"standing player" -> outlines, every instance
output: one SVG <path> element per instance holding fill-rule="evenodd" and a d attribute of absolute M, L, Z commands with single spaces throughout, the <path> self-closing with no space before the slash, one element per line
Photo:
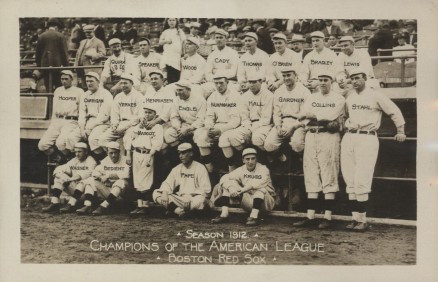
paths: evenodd
<path fill-rule="evenodd" d="M 88 89 L 81 100 L 79 110 L 79 135 L 88 140 L 90 150 L 98 160 L 102 160 L 105 156 L 103 149 L 98 145 L 98 141 L 103 133 L 110 127 L 110 119 L 111 109 L 113 102 L 113 97 L 108 91 L 99 85 L 100 78 L 98 74 L 94 72 L 88 72 L 85 76 Z"/>
<path fill-rule="evenodd" d="M 84 181 L 85 188 L 84 197 L 84 206 L 76 211 L 78 215 L 88 215 L 86 214 L 100 215 L 107 214 L 108 210 L 124 192 L 128 186 L 129 174 L 129 168 L 124 157 L 120 154 L 120 144 L 116 142 L 110 142 L 107 144 L 108 152 L 108 157 L 102 160 L 101 164 L 96 167 L 89 178 Z M 99 198 L 104 199 L 104 200 L 96 210 L 92 211 L 92 205 L 93 197 L 97 194 Z"/>
<path fill-rule="evenodd" d="M 225 223 L 228 219 L 229 214 L 228 207 L 229 209 L 231 199 L 240 199 L 242 208 L 251 213 L 246 222 L 246 226 L 254 226 L 260 224 L 259 211 L 271 211 L 276 203 L 274 199 L 275 193 L 271 180 L 270 173 L 267 167 L 257 162 L 257 151 L 252 148 L 248 148 L 243 151 L 242 156 L 244 165 L 225 175 L 221 178 L 220 183 L 216 187 L 218 196 L 212 200 L 215 206 L 221 207 L 221 214 L 210 222 L 214 224 Z"/>
<path fill-rule="evenodd" d="M 97 165 L 95 160 L 90 156 L 88 156 L 88 148 L 86 144 L 82 142 L 77 142 L 74 147 L 76 157 L 65 164 L 57 167 L 53 173 L 55 179 L 51 196 L 51 203 L 48 207 L 43 208 L 43 212 L 55 213 L 60 212 L 67 213 L 74 212 L 76 204 L 84 192 L 84 180 L 91 176 L 92 171 Z M 67 192 L 71 197 L 66 207 L 60 209 L 60 196 L 63 191 Z"/>
<path fill-rule="evenodd" d="M 145 95 L 147 90 L 150 85 L 150 72 L 156 70 L 160 70 L 161 55 L 155 52 L 150 52 L 151 44 L 150 40 L 147 38 L 141 38 L 138 44 L 140 51 L 140 55 L 136 58 L 139 70 L 138 73 L 139 75 L 138 80 L 140 83 L 139 89 L 142 94 Z"/>
<path fill-rule="evenodd" d="M 187 37 L 185 44 L 186 55 L 181 60 L 181 80 L 188 80 L 192 85 L 192 93 L 196 95 L 201 95 L 205 97 L 201 84 L 204 82 L 205 69 L 206 63 L 205 59 L 197 53 L 198 48 L 199 50 L 200 42 L 198 38 L 192 37 Z"/>
<path fill-rule="evenodd" d="M 51 123 L 47 130 L 43 135 L 38 144 L 39 150 L 44 152 L 48 156 L 57 156 L 61 162 L 68 158 L 73 149 L 74 144 L 80 140 L 80 138 L 76 131 L 78 127 L 79 103 L 81 98 L 84 93 L 82 89 L 72 85 L 73 79 L 73 73 L 69 70 L 63 70 L 61 73 L 61 82 L 63 86 L 60 87 L 55 90 L 53 100 L 53 111 Z"/>
<path fill-rule="evenodd" d="M 153 192 L 153 198 L 155 202 L 165 207 L 168 212 L 174 213 L 183 218 L 188 211 L 197 210 L 202 210 L 206 206 L 208 197 L 211 192 L 211 186 L 208 173 L 205 166 L 193 160 L 193 149 L 191 144 L 187 143 L 183 143 L 178 146 L 178 152 L 181 162 L 182 163 L 173 168 L 171 172 L 161 186 L 161 187 Z"/>
<path fill-rule="evenodd" d="M 320 84 L 320 92 L 310 95 L 301 109 L 299 120 L 306 120 L 306 132 L 303 163 L 304 171 L 304 179 L 308 200 L 307 219 L 295 223 L 292 225 L 306 227 L 316 224 L 315 213 L 318 207 L 318 196 L 321 191 L 324 195 L 324 208 L 325 212 L 323 221 L 319 224 L 318 228 L 323 229 L 328 229 L 331 225 L 331 217 L 334 205 L 335 193 L 339 191 L 338 178 L 339 172 L 340 138 L 340 120 L 344 113 L 345 99 L 339 94 L 332 91 L 331 88 L 334 78 L 333 74 L 329 71 L 322 71 L 318 76 Z"/>
<path fill-rule="evenodd" d="M 372 183 L 374 169 L 378 154 L 379 148 L 379 143 L 376 131 L 380 128 L 382 112 L 390 116 L 397 129 L 397 133 L 394 138 L 397 142 L 403 142 L 406 138 L 404 127 L 405 122 L 402 114 L 400 110 L 388 97 L 374 89 L 370 89 L 366 83 L 368 70 L 364 69 L 356 69 L 350 71 L 350 78 L 352 82 L 354 90 L 350 91 L 346 101 L 347 119 L 345 123 L 346 133 L 342 139 L 341 154 L 341 164 L 342 174 L 347 186 L 346 188 L 350 202 L 350 208 L 352 212 L 352 222 L 347 225 L 347 229 L 353 229 L 359 231 L 365 231 L 368 227 L 366 219 L 366 210 Z"/>
<path fill-rule="evenodd" d="M 301 64 L 301 60 L 298 54 L 288 48 L 287 47 L 287 37 L 282 33 L 276 33 L 272 39 L 276 52 L 270 56 L 270 65 L 269 65 L 267 81 L 268 89 L 273 92 L 280 87 L 283 83 L 283 77 L 281 71 L 286 68 L 294 67 L 298 75 L 300 72 Z"/>
<path fill-rule="evenodd" d="M 156 124 L 150 129 L 146 128 L 143 122 L 134 127 L 130 138 L 126 144 L 127 156 L 127 163 L 133 166 L 134 187 L 137 194 L 137 208 L 131 212 L 131 215 L 145 214 L 148 207 L 152 201 L 152 186 L 154 179 L 154 157 L 156 152 L 160 151 L 163 144 L 163 128 L 160 124 Z M 143 103 L 144 115 L 144 122 L 151 122 L 155 118 L 157 111 L 156 104 Z M 131 149 L 133 152 L 133 156 L 131 159 Z"/>
<path fill-rule="evenodd" d="M 308 53 L 309 51 L 304 49 L 304 43 L 306 42 L 305 38 L 302 35 L 298 34 L 294 34 L 291 40 L 291 49 L 298 54 L 298 56 L 300 59 L 301 63 L 303 63 L 304 58 Z"/>

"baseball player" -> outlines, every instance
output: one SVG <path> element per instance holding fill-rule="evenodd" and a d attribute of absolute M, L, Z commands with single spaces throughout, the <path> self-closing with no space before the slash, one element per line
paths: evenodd
<path fill-rule="evenodd" d="M 287 159 L 285 154 L 280 151 L 281 144 L 286 138 L 290 138 L 290 145 L 295 152 L 300 153 L 304 150 L 304 145 L 305 133 L 302 122 L 298 121 L 298 116 L 305 100 L 311 95 L 310 91 L 301 83 L 297 82 L 298 72 L 296 68 L 290 66 L 285 68 L 281 71 L 283 78 L 284 84 L 279 87 L 274 93 L 273 106 L 273 120 L 274 126 L 269 132 L 266 138 L 264 146 L 265 150 L 275 157 L 279 158 L 283 163 Z"/>
<path fill-rule="evenodd" d="M 372 183 L 374 169 L 378 154 L 379 148 L 379 143 L 376 131 L 380 128 L 382 112 L 390 116 L 397 129 L 397 133 L 394 138 L 397 142 L 404 142 L 406 138 L 404 127 L 405 121 L 399 108 L 386 96 L 378 91 L 369 87 L 366 82 L 368 70 L 359 68 L 350 71 L 350 77 L 354 90 L 350 91 L 347 97 L 346 102 L 347 119 L 345 123 L 346 133 L 342 139 L 341 154 L 341 168 L 343 177 L 346 183 L 346 190 L 348 194 L 352 216 L 352 222 L 347 225 L 347 229 L 353 229 L 359 231 L 365 231 L 368 227 L 366 219 L 366 210 Z"/>
<path fill-rule="evenodd" d="M 183 143 L 178 146 L 178 151 L 181 164 L 174 167 L 166 179 L 161 185 L 161 187 L 153 192 L 153 198 L 155 202 L 165 207 L 169 212 L 174 213 L 183 218 L 188 211 L 197 210 L 202 210 L 207 203 L 207 199 L 211 191 L 211 186 L 209 176 L 205 166 L 193 160 L 193 149 L 191 144 L 187 143 Z"/>
<path fill-rule="evenodd" d="M 152 128 L 148 129 L 144 127 L 143 123 L 141 123 L 132 130 L 131 139 L 126 143 L 127 157 L 127 163 L 133 166 L 133 175 L 134 185 L 137 195 L 137 208 L 131 212 L 131 215 L 145 214 L 148 207 L 152 201 L 152 191 L 151 187 L 154 180 L 153 176 L 154 174 L 154 154 L 160 150 L 163 144 L 163 127 L 159 124 L 155 124 Z M 156 104 L 143 103 L 144 115 L 144 121 L 149 122 L 153 121 L 157 112 Z M 131 159 L 131 149 L 133 152 L 133 156 Z"/>
<path fill-rule="evenodd" d="M 227 174 L 222 177 L 213 194 L 218 194 L 212 201 L 215 206 L 221 207 L 221 214 L 210 222 L 214 224 L 224 223 L 228 220 L 229 213 L 228 209 L 232 201 L 240 199 L 241 203 L 241 207 L 250 213 L 245 225 L 249 226 L 260 225 L 259 213 L 261 210 L 266 211 L 271 211 L 275 204 L 274 196 L 275 192 L 271 180 L 269 169 L 265 166 L 257 162 L 257 153 L 255 149 L 251 148 L 244 149 L 242 155 L 244 165 Z"/>
<path fill-rule="evenodd" d="M 292 225 L 306 227 L 313 226 L 316 222 L 315 215 L 315 211 L 318 207 L 318 196 L 321 191 L 324 195 L 324 208 L 325 212 L 323 221 L 317 227 L 321 229 L 328 229 L 331 225 L 331 218 L 335 196 L 335 193 L 339 191 L 338 179 L 339 169 L 340 139 L 340 120 L 343 116 L 344 112 L 345 100 L 343 96 L 332 91 L 331 87 L 334 80 L 334 76 L 329 70 L 322 70 L 318 77 L 320 84 L 320 92 L 312 94 L 306 99 L 304 104 L 301 109 L 298 120 L 302 120 L 306 125 L 306 132 L 303 162 L 305 187 L 308 199 L 307 219 L 295 223 Z"/>
<path fill-rule="evenodd" d="M 86 79 L 86 84 L 88 89 L 82 97 L 79 107 L 79 118 L 78 122 L 79 126 L 78 131 L 80 136 L 85 138 L 89 142 L 90 150 L 94 155 L 96 159 L 101 160 L 105 157 L 105 153 L 103 150 L 98 144 L 99 139 L 104 132 L 110 127 L 110 119 L 111 109 L 113 102 L 113 98 L 109 91 L 99 86 L 100 76 L 95 72 L 89 72 L 85 75 Z"/>
<path fill-rule="evenodd" d="M 281 71 L 286 68 L 293 67 L 297 70 L 297 74 L 300 74 L 301 60 L 298 54 L 288 48 L 287 47 L 287 37 L 282 33 L 276 33 L 272 39 L 276 52 L 270 56 L 270 64 L 268 69 L 267 84 L 269 90 L 273 92 L 280 87 L 283 83 L 283 77 Z"/>
<path fill-rule="evenodd" d="M 349 79 L 351 70 L 359 68 L 366 71 L 367 79 L 367 83 L 371 87 L 376 88 L 380 88 L 379 83 L 375 78 L 370 56 L 367 50 L 363 49 L 356 49 L 354 45 L 355 43 L 354 38 L 350 36 L 344 36 L 339 40 L 339 44 L 342 52 L 338 55 L 339 59 L 344 71 L 342 75 L 337 79 L 339 82 L 339 87 L 346 90 L 345 93 L 352 89 L 351 80 Z"/>
<path fill-rule="evenodd" d="M 181 80 L 174 84 L 177 86 L 176 93 L 178 97 L 172 105 L 170 121 L 171 121 L 171 126 L 164 133 L 164 141 L 172 147 L 176 147 L 182 139 L 186 139 L 190 137 L 196 129 L 203 126 L 206 109 L 206 100 L 201 96 L 191 94 L 191 85 L 190 81 L 185 80 Z"/>
<path fill-rule="evenodd" d="M 317 91 L 318 83 L 318 75 L 321 71 L 328 70 L 334 74 L 336 78 L 342 76 L 343 68 L 336 53 L 328 48 L 325 47 L 324 42 L 324 34 L 320 31 L 316 31 L 311 33 L 312 46 L 315 49 L 306 55 L 303 61 L 302 77 L 302 81 L 312 92 Z M 336 90 L 337 86 L 333 86 L 332 90 Z"/>
<path fill-rule="evenodd" d="M 76 211 L 75 205 L 84 192 L 84 180 L 91 176 L 92 171 L 97 166 L 96 162 L 92 157 L 88 155 L 88 148 L 86 143 L 79 142 L 74 145 L 75 156 L 77 156 L 66 163 L 66 164 L 58 166 L 53 172 L 54 178 L 54 183 L 51 198 L 51 204 L 47 207 L 43 208 L 43 212 L 54 213 L 62 212 L 63 213 L 70 213 Z M 60 196 L 63 191 L 67 192 L 71 197 L 68 203 L 64 208 L 60 209 Z"/>
<path fill-rule="evenodd" d="M 73 79 L 73 73 L 69 70 L 63 70 L 61 73 L 61 82 L 63 86 L 57 88 L 54 93 L 53 102 L 53 112 L 50 125 L 47 130 L 43 135 L 38 144 L 39 150 L 44 152 L 48 156 L 58 156 L 58 157 L 62 163 L 74 149 L 74 144 L 78 142 L 80 139 L 76 132 L 78 125 L 79 103 L 81 98 L 84 93 L 82 89 L 72 85 Z"/>
<path fill-rule="evenodd" d="M 121 78 L 121 75 L 125 73 L 133 75 L 135 78 L 139 77 L 137 60 L 130 54 L 123 52 L 121 46 L 121 42 L 119 38 L 114 38 L 109 41 L 109 45 L 111 49 L 112 54 L 105 62 L 103 70 L 102 70 L 100 83 L 102 87 L 108 88 L 113 96 L 122 91 L 119 82 Z M 138 82 L 136 79 L 134 84 L 137 88 Z"/>
<path fill-rule="evenodd" d="M 217 144 L 225 150 L 233 150 L 229 141 L 231 129 L 237 128 L 240 124 L 240 115 L 238 111 L 238 100 L 241 98 L 238 92 L 228 87 L 228 73 L 223 70 L 219 70 L 213 75 L 215 85 L 217 90 L 208 98 L 205 117 L 204 126 L 197 129 L 194 133 L 194 142 L 198 145 L 200 152 L 201 160 L 205 165 L 209 173 L 213 172 L 213 161 L 211 153 L 211 148 Z"/>
<path fill-rule="evenodd" d="M 245 46 L 248 51 L 241 56 L 240 59 L 237 72 L 237 78 L 242 92 L 247 91 L 249 86 L 247 85 L 248 81 L 248 75 L 251 73 L 257 73 L 260 78 L 265 81 L 268 74 L 269 59 L 269 55 L 264 51 L 258 48 L 257 49 L 258 38 L 257 34 L 253 32 L 246 32 L 244 39 Z"/>
<path fill-rule="evenodd" d="M 138 43 L 140 51 L 140 56 L 136 57 L 137 63 L 139 69 L 138 74 L 139 74 L 138 81 L 140 81 L 139 91 L 145 96 L 147 90 L 150 85 L 150 72 L 156 70 L 160 70 L 161 55 L 155 52 L 150 52 L 151 44 L 150 40 L 147 38 L 141 38 Z M 164 77 L 164 72 L 163 75 Z"/>
<path fill-rule="evenodd" d="M 109 142 L 107 145 L 108 151 L 108 155 L 93 171 L 90 177 L 84 181 L 85 188 L 84 193 L 84 206 L 75 212 L 79 215 L 89 215 L 87 214 L 100 215 L 107 214 L 109 206 L 113 205 L 119 196 L 123 195 L 124 191 L 128 187 L 129 173 L 129 168 L 124 157 L 120 154 L 120 144 L 117 142 Z M 92 211 L 92 203 L 96 194 L 99 198 L 104 200 L 96 210 Z"/>
<path fill-rule="evenodd" d="M 201 86 L 205 79 L 205 72 L 206 62 L 204 58 L 200 55 L 197 52 L 200 46 L 200 42 L 198 38 L 194 37 L 188 37 L 185 42 L 185 47 L 186 55 L 181 58 L 181 71 L 180 80 L 188 80 L 192 85 L 192 93 L 196 95 L 201 95 L 205 97 L 203 88 Z"/>
<path fill-rule="evenodd" d="M 301 63 L 303 63 L 304 58 L 307 54 L 308 52 L 309 51 L 304 49 L 304 44 L 306 41 L 302 34 L 295 34 L 292 36 L 291 43 L 291 50 L 295 52 L 298 56 L 300 59 Z"/>
<path fill-rule="evenodd" d="M 102 147 L 105 151 L 108 142 L 115 141 L 118 139 L 123 137 L 124 144 L 126 144 L 126 140 L 130 138 L 130 133 L 133 127 L 139 123 L 139 116 L 143 100 L 143 95 L 133 88 L 134 80 L 133 76 L 125 73 L 121 74 L 120 84 L 122 91 L 114 99 L 111 111 L 111 115 L 110 119 L 111 125 L 103 134 L 99 140 L 98 145 Z"/>
<path fill-rule="evenodd" d="M 208 56 L 206 65 L 205 74 L 206 80 L 209 81 L 205 84 L 213 85 L 208 87 L 214 90 L 213 82 L 215 73 L 221 70 L 226 73 L 229 86 L 232 86 L 229 84 L 236 84 L 237 80 L 237 70 L 239 62 L 239 56 L 237 51 L 227 46 L 226 45 L 228 37 L 228 33 L 222 29 L 217 29 L 214 34 L 217 48 Z"/>

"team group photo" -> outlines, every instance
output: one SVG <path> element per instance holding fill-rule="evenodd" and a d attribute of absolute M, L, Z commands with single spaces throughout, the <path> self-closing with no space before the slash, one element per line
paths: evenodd
<path fill-rule="evenodd" d="M 417 21 L 413 19 L 361 19 L 192 18 L 34 18 L 19 18 L 20 47 L 21 261 L 27 263 L 77 263 L 278 264 L 399 265 L 416 263 L 417 185 L 416 180 L 417 128 L 416 78 L 417 56 Z M 164 247 L 167 243 L 184 241 L 194 244 L 200 241 L 210 246 L 211 259 L 198 257 L 199 247 L 170 251 Z M 125 249 L 128 243 L 148 246 L 147 250 Z M 211 246 L 219 241 L 228 246 L 220 251 Z M 211 239 L 216 234 L 226 234 L 224 239 Z M 236 259 L 225 256 L 230 253 L 237 252 Z M 153 244 L 164 246 L 151 251 Z M 231 250 L 237 244 L 244 247 Z"/>

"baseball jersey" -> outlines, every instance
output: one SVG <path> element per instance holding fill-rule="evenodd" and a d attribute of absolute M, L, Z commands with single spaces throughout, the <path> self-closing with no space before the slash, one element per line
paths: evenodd
<path fill-rule="evenodd" d="M 72 177 L 80 176 L 80 180 L 83 180 L 91 176 L 92 172 L 96 166 L 97 164 L 93 157 L 89 156 L 82 162 L 77 158 L 74 158 L 67 162 L 66 164 L 59 166 L 55 169 L 53 174 L 55 175 L 58 173 L 64 173 Z"/>
<path fill-rule="evenodd" d="M 344 114 L 345 100 L 343 96 L 332 91 L 325 95 L 320 92 L 315 93 L 309 96 L 308 97 L 301 108 L 301 112 L 305 113 L 310 112 L 316 115 L 316 121 L 331 121 L 335 120 Z M 318 124 L 311 121 L 307 125 L 311 127 Z"/>
<path fill-rule="evenodd" d="M 248 171 L 246 165 L 244 165 L 223 176 L 220 180 L 220 184 L 225 187 L 229 187 L 233 181 L 237 181 L 241 187 L 251 187 L 256 190 L 264 188 L 272 195 L 275 195 L 275 191 L 273 187 L 270 175 L 269 169 L 261 163 L 257 163 L 253 171 Z"/>
<path fill-rule="evenodd" d="M 336 53 L 328 48 L 324 47 L 322 51 L 318 52 L 314 50 L 307 54 L 303 61 L 302 76 L 302 81 L 307 81 L 307 80 L 316 78 L 322 70 L 330 70 L 336 78 L 340 77 L 344 69 L 343 68 Z"/>
<path fill-rule="evenodd" d="M 170 195 L 174 191 L 177 186 L 179 186 L 179 191 L 175 194 L 182 195 L 200 195 L 207 196 L 211 191 L 211 185 L 209 177 L 207 170 L 204 165 L 200 164 L 199 162 L 193 161 L 189 167 L 182 164 L 177 165 L 170 173 L 159 189 L 159 191 L 167 191 Z"/>
<path fill-rule="evenodd" d="M 248 51 L 241 56 L 240 59 L 237 72 L 237 78 L 239 82 L 247 82 L 247 74 L 256 72 L 261 74 L 261 77 L 266 78 L 267 74 L 267 70 L 269 65 L 269 55 L 264 51 L 256 47 L 256 51 L 252 54 Z"/>
<path fill-rule="evenodd" d="M 138 80 L 138 81 L 143 82 L 149 82 L 150 78 L 149 73 L 153 70 L 160 70 L 160 66 L 161 56 L 160 54 L 154 52 L 150 52 L 147 57 L 145 57 L 141 54 L 137 57 L 135 58 L 137 62 L 138 70 L 137 74 L 139 75 Z"/>
<path fill-rule="evenodd" d="M 351 129 L 357 129 L 365 131 L 374 131 L 380 128 L 382 112 L 386 113 L 393 121 L 396 127 L 404 125 L 405 121 L 399 108 L 387 96 L 376 90 L 369 88 L 365 88 L 359 95 L 355 90 L 351 90 L 346 100 L 346 109 L 348 117 L 345 123 L 346 128 Z"/>
<path fill-rule="evenodd" d="M 158 110 L 157 114 L 161 120 L 167 123 L 170 119 L 171 110 L 173 102 L 177 99 L 174 92 L 168 87 L 161 87 L 157 92 L 152 86 L 148 88 L 144 97 L 144 101 L 148 104 L 155 104 L 158 106 Z M 141 116 L 143 116 L 143 112 L 141 112 Z"/>
<path fill-rule="evenodd" d="M 228 79 L 235 79 L 237 74 L 237 70 L 239 62 L 239 56 L 237 52 L 233 49 L 227 46 L 225 46 L 222 50 L 216 49 L 208 56 L 206 66 L 205 72 L 205 76 L 207 81 L 213 81 L 213 75 L 219 70 L 224 71 Z"/>
<path fill-rule="evenodd" d="M 84 92 L 82 89 L 74 86 L 72 86 L 66 89 L 64 86 L 61 86 L 56 89 L 54 93 L 53 102 L 53 113 L 52 118 L 56 117 L 57 115 L 78 117 L 79 113 L 79 107 L 80 101 Z"/>
<path fill-rule="evenodd" d="M 81 100 L 79 107 L 79 118 L 78 123 L 80 127 L 84 128 L 89 118 L 96 118 L 92 121 L 95 126 L 109 123 L 111 109 L 113 102 L 113 96 L 105 88 L 99 87 L 96 92 L 86 91 Z"/>
<path fill-rule="evenodd" d="M 269 64 L 267 80 L 272 83 L 278 80 L 283 81 L 283 77 L 281 71 L 287 67 L 291 67 L 292 66 L 297 68 L 297 75 L 299 75 L 301 71 L 301 59 L 298 54 L 288 48 L 287 47 L 282 55 L 278 52 L 273 53 L 269 58 L 270 64 Z"/>
<path fill-rule="evenodd" d="M 111 112 L 111 125 L 116 126 L 121 122 L 119 121 L 129 120 L 131 126 L 136 125 L 139 121 L 139 114 L 142 109 L 143 95 L 137 91 L 133 87 L 131 92 L 127 94 L 123 92 L 119 93 L 114 99 Z"/>
<path fill-rule="evenodd" d="M 241 96 L 235 91 L 227 87 L 227 91 L 223 94 L 222 94 L 217 91 L 213 92 L 209 97 L 207 101 L 207 106 L 205 120 L 205 127 L 209 128 L 213 127 L 220 130 L 222 133 L 230 129 L 237 128 L 240 124 L 240 116 L 238 110 L 238 102 Z"/>
<path fill-rule="evenodd" d="M 189 124 L 196 129 L 202 127 L 204 122 L 205 115 L 206 109 L 206 102 L 204 98 L 200 96 L 194 95 L 190 95 L 187 100 L 182 100 L 177 97 L 172 107 L 171 112 L 171 121 L 172 127 L 176 128 L 180 128 L 183 122 Z"/>
<path fill-rule="evenodd" d="M 98 177 L 107 176 L 107 178 L 113 180 L 124 179 L 128 180 L 129 178 L 129 167 L 126 163 L 126 159 L 124 156 L 120 155 L 118 162 L 114 163 L 112 161 L 109 156 L 107 157 L 101 161 L 100 165 L 99 165 L 93 170 L 92 175 L 94 177 Z"/>
<path fill-rule="evenodd" d="M 145 128 L 139 124 L 139 125 L 135 126 L 132 133 L 132 138 L 126 142 L 127 149 L 130 149 L 131 147 L 141 149 L 148 149 L 156 151 L 160 150 L 164 141 L 163 140 L 163 128 L 161 124 L 157 124 L 149 130 Z"/>
<path fill-rule="evenodd" d="M 244 93 L 241 97 L 240 107 L 240 111 L 242 126 L 246 127 L 250 127 L 253 129 L 259 128 L 258 127 L 271 124 L 272 115 L 273 111 L 273 94 L 264 86 L 262 86 L 259 92 L 255 95 L 249 90 Z"/>
<path fill-rule="evenodd" d="M 204 81 L 204 75 L 205 71 L 206 63 L 205 59 L 197 53 L 196 53 L 192 56 L 190 56 L 186 58 L 181 58 L 181 72 L 180 79 L 186 79 L 190 81 L 192 83 L 198 84 Z"/>
<path fill-rule="evenodd" d="M 309 90 L 305 86 L 298 82 L 296 82 L 293 90 L 290 92 L 284 84 L 279 87 L 274 93 L 273 106 L 273 121 L 275 126 L 281 126 L 282 122 L 282 118 L 287 117 L 293 117 L 296 119 L 298 116 L 301 108 L 305 101 L 311 94 Z"/>
<path fill-rule="evenodd" d="M 353 53 L 349 56 L 342 52 L 338 55 L 340 62 L 343 67 L 344 72 L 342 78 L 349 77 L 350 71 L 359 67 L 366 71 L 367 78 L 374 78 L 374 71 L 371 63 L 371 59 L 367 50 L 363 49 L 354 49 Z"/>
<path fill-rule="evenodd" d="M 101 75 L 100 83 L 102 85 L 109 79 L 114 82 L 119 80 L 121 75 L 125 72 L 132 75 L 136 78 L 140 77 L 139 73 L 137 60 L 130 54 L 126 53 L 122 51 L 118 57 L 111 55 L 105 62 Z M 134 84 L 138 84 L 138 81 L 134 83 Z"/>

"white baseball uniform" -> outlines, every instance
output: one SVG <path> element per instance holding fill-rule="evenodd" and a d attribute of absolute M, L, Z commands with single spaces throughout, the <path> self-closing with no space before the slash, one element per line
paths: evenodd
<path fill-rule="evenodd" d="M 342 66 L 336 53 L 328 48 L 324 47 L 322 51 L 320 52 L 313 50 L 306 55 L 303 61 L 302 76 L 301 81 L 305 82 L 310 79 L 316 79 L 321 71 L 322 70 L 330 70 L 335 76 L 337 78 L 341 76 L 344 70 Z"/>
<path fill-rule="evenodd" d="M 296 72 L 299 78 L 301 78 L 301 70 L 302 66 L 301 59 L 297 53 L 288 48 L 287 47 L 282 55 L 278 52 L 273 53 L 270 57 L 270 62 L 268 70 L 267 79 L 267 84 L 269 85 L 273 83 L 278 81 L 279 85 L 283 84 L 283 77 L 281 71 L 288 67 L 292 67 L 296 68 Z"/>
<path fill-rule="evenodd" d="M 247 77 L 249 73 L 260 73 L 261 77 L 265 80 L 268 75 L 268 68 L 270 63 L 269 59 L 269 55 L 264 51 L 256 47 L 256 51 L 252 54 L 248 51 L 241 56 L 240 59 L 237 72 L 237 78 L 239 83 L 243 83 L 248 81 Z"/>
<path fill-rule="evenodd" d="M 120 80 L 120 76 L 124 73 L 130 74 L 137 78 L 141 75 L 138 74 L 139 72 L 137 60 L 130 54 L 122 51 L 118 57 L 113 54 L 105 61 L 103 71 L 102 69 L 101 77 L 100 81 L 101 87 L 108 82 L 116 83 Z M 135 80 L 134 85 L 136 85 L 140 82 Z"/>
<path fill-rule="evenodd" d="M 147 57 L 145 57 L 141 54 L 135 58 L 137 62 L 138 70 L 137 74 L 139 74 L 137 78 L 140 83 L 140 89 L 139 87 L 141 93 L 145 94 L 147 88 L 150 84 L 150 72 L 154 70 L 160 70 L 160 66 L 161 56 L 160 54 L 154 52 L 150 52 Z"/>

